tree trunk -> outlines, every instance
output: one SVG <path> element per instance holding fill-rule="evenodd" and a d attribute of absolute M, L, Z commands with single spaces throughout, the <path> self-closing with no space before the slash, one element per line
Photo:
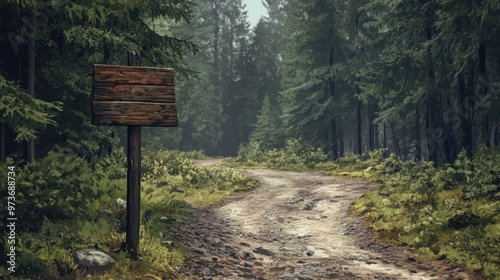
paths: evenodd
<path fill-rule="evenodd" d="M 481 95 L 480 93 L 481 98 L 486 97 L 488 93 L 489 81 L 487 76 L 486 59 L 486 46 L 484 43 L 480 43 L 478 51 L 479 65 L 480 78 L 481 88 Z M 482 137 L 486 147 L 493 147 L 492 139 L 491 135 L 492 135 L 491 127 L 492 122 L 490 118 L 490 114 L 487 113 L 483 122 L 483 132 L 484 136 Z"/>
<path fill-rule="evenodd" d="M 218 74 L 219 69 L 218 60 L 219 62 L 218 53 L 218 47 L 219 40 L 218 42 L 219 34 L 219 17 L 218 12 L 217 1 L 215 0 L 212 2 L 213 8 L 212 6 L 213 12 L 214 28 L 213 33 L 214 39 L 213 43 L 214 59 L 214 69 L 217 74 Z"/>
<path fill-rule="evenodd" d="M 360 155 L 362 154 L 362 111 L 362 104 L 359 98 L 360 93 L 360 89 L 358 84 L 356 84 L 357 102 L 357 134 L 355 144 L 356 142 L 356 153 Z M 356 36 L 360 37 L 359 36 L 359 20 L 360 16 L 359 13 L 356 13 Z M 357 82 L 359 82 L 359 78 L 358 77 Z M 358 47 L 358 51 L 359 53 L 359 49 Z"/>
<path fill-rule="evenodd" d="M 428 72 L 429 83 L 431 90 L 427 103 L 426 125 L 427 145 L 427 149 L 428 161 L 432 161 L 437 166 L 438 144 L 438 139 L 436 139 L 437 132 L 436 117 L 436 103 L 437 101 L 435 97 L 436 93 L 434 89 L 435 82 L 435 78 L 434 67 L 432 61 L 431 51 L 432 50 L 428 49 L 429 57 L 429 62 L 430 66 Z M 428 26 L 426 29 L 426 33 L 427 41 L 432 40 L 432 29 Z"/>
<path fill-rule="evenodd" d="M 421 161 L 422 159 L 422 147 L 421 134 L 420 115 L 420 109 L 417 103 L 416 109 L 415 128 L 416 151 L 415 160 L 417 161 Z"/>
<path fill-rule="evenodd" d="M 470 128 L 468 124 L 468 113 L 469 115 L 467 101 L 468 100 L 467 95 L 466 85 L 465 81 L 464 74 L 460 74 L 458 78 L 458 83 L 459 105 L 459 112 L 460 124 L 462 133 L 461 148 L 467 152 L 467 155 L 471 155 L 471 133 Z"/>
<path fill-rule="evenodd" d="M 338 136 L 337 131 L 336 118 L 335 114 L 334 114 L 331 119 L 332 141 L 332 150 L 334 158 L 336 159 L 339 157 L 338 148 Z M 335 95 L 335 81 L 333 77 L 330 77 L 329 82 L 329 87 L 330 95 L 332 99 L 334 105 L 336 100 Z M 333 44 L 330 48 L 329 57 L 329 63 L 330 67 L 332 67 L 334 63 L 334 48 Z"/>
<path fill-rule="evenodd" d="M 360 155 L 362 154 L 362 113 L 361 115 L 362 109 L 362 103 L 359 99 L 357 102 L 357 135 L 355 143 L 356 143 L 356 153 Z M 356 86 L 358 95 L 359 95 L 360 91 L 359 86 Z"/>
<path fill-rule="evenodd" d="M 373 107 L 374 107 L 371 101 L 370 102 L 369 100 L 367 108 L 368 107 L 367 113 L 369 126 L 369 150 L 367 151 L 371 151 L 373 150 L 375 145 L 374 122 L 374 111 Z"/>
<path fill-rule="evenodd" d="M 475 80 L 475 75 L 474 66 L 471 62 L 471 68 L 470 77 L 466 83 L 466 96 L 465 100 L 466 112 L 467 112 L 466 117 L 467 127 L 465 135 L 465 145 L 468 157 L 472 158 L 473 152 L 473 124 L 474 114 L 475 100 L 474 102 L 475 94 L 475 86 L 474 88 Z"/>
<path fill-rule="evenodd" d="M 35 42 L 33 38 L 28 44 L 28 58 L 29 62 L 28 77 L 28 90 L 29 94 L 33 97 L 35 97 Z M 35 139 L 30 139 L 28 142 L 28 161 L 34 161 L 35 159 Z"/>
<path fill-rule="evenodd" d="M 399 141 L 396 134 L 395 126 L 395 122 L 393 120 L 390 125 L 391 131 L 391 144 L 393 147 L 393 151 L 394 149 L 395 154 L 401 156 L 401 150 L 399 145 Z"/>
<path fill-rule="evenodd" d="M 443 124 L 445 124 L 446 136 L 444 144 L 447 160 L 448 163 L 452 163 L 456 158 L 456 153 L 457 155 L 455 141 L 453 133 L 453 124 L 449 110 L 451 110 L 451 102 L 450 98 L 447 98 L 446 104 L 448 108 L 448 110 L 443 110 L 443 114 L 444 114 L 445 111 L 449 113 L 445 116 L 443 115 Z"/>
<path fill-rule="evenodd" d="M 338 124 L 337 122 L 337 128 L 339 144 L 339 158 L 345 157 L 344 156 L 344 133 L 342 124 Z"/>
<path fill-rule="evenodd" d="M 384 151 L 383 155 L 385 159 L 387 156 L 387 126 L 385 122 L 384 121 L 383 128 L 383 145 Z"/>

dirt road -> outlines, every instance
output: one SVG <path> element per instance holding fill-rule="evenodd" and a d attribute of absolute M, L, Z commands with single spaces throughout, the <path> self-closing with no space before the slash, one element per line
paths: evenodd
<path fill-rule="evenodd" d="M 248 175 L 261 181 L 262 186 L 251 191 L 241 193 L 220 204 L 203 209 L 194 210 L 193 218 L 174 224 L 171 230 L 173 237 L 179 239 L 192 250 L 193 258 L 184 269 L 182 278 L 187 279 L 481 279 L 461 268 L 452 266 L 442 261 L 419 262 L 401 248 L 389 246 L 374 238 L 357 217 L 350 217 L 347 213 L 350 204 L 363 194 L 374 188 L 366 182 L 340 176 L 324 176 L 318 173 L 306 173 L 266 170 L 244 170 Z M 215 165 L 217 161 L 203 161 L 202 165 Z"/>

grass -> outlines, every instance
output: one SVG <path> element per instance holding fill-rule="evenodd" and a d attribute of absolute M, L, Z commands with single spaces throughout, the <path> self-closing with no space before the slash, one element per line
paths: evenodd
<path fill-rule="evenodd" d="M 177 279 L 179 269 L 183 266 L 187 255 L 186 250 L 180 243 L 168 237 L 168 227 L 161 217 L 176 218 L 187 217 L 189 207 L 197 208 L 216 203 L 239 191 L 247 190 L 257 186 L 257 182 L 234 169 L 198 167 L 194 165 L 195 160 L 208 158 L 199 152 L 159 151 L 143 151 L 141 193 L 141 230 L 139 248 L 139 259 L 135 261 L 129 259 L 128 254 L 124 249 L 125 233 L 125 210 L 116 203 L 117 197 L 126 200 L 125 159 L 123 150 L 112 158 L 104 159 L 92 169 L 77 169 L 83 174 L 74 174 L 76 178 L 88 178 L 85 173 L 92 172 L 97 181 L 98 189 L 89 188 L 88 191 L 105 190 L 94 198 L 83 201 L 78 205 L 80 215 L 67 219 L 45 219 L 40 229 L 19 233 L 20 244 L 17 248 L 18 258 L 16 279 L 59 279 L 65 277 L 71 279 Z M 76 248 L 98 247 L 111 255 L 116 261 L 116 265 L 108 271 L 99 274 L 88 276 L 85 271 L 77 267 L 71 255 Z M 10 279 L 13 275 L 1 267 L 0 279 Z M 175 246 L 164 246 L 161 241 L 173 241 Z M 34 171 L 29 168 L 30 173 L 26 172 L 22 177 L 31 178 Z M 33 215 L 30 211 L 38 211 L 34 209 L 25 209 L 27 216 Z M 62 210 L 48 207 L 49 212 Z M 71 191 L 72 184 L 67 184 L 68 191 Z M 59 160 L 63 155 L 57 155 L 54 159 Z M 41 165 L 52 163 L 45 161 Z M 55 205 L 67 205 L 61 202 Z"/>

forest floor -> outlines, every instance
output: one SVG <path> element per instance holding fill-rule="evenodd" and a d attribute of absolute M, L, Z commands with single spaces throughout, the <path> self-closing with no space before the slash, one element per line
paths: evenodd
<path fill-rule="evenodd" d="M 385 243 L 373 235 L 362 218 L 350 216 L 348 212 L 349 207 L 357 198 L 376 187 L 368 182 L 343 176 L 325 176 L 319 173 L 294 172 L 269 170 L 243 170 L 250 176 L 261 181 L 261 186 L 250 191 L 240 193 L 216 205 L 194 210 L 188 218 L 171 225 L 170 235 L 184 244 L 193 253 L 178 278 L 191 279 L 455 279 L 483 279 L 471 272 L 442 260 L 418 260 L 404 248 Z M 217 164 L 217 160 L 206 160 L 198 163 L 206 166 Z"/>

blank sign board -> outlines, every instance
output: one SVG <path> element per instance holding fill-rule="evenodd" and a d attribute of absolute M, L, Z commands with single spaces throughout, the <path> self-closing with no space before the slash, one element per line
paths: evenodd
<path fill-rule="evenodd" d="M 94 125 L 107 126 L 145 126 L 168 127 L 177 127 L 178 123 L 177 110 L 175 101 L 174 70 L 169 68 L 161 68 L 129 66 L 101 65 L 97 64 L 94 66 L 92 106 L 92 122 Z"/>

